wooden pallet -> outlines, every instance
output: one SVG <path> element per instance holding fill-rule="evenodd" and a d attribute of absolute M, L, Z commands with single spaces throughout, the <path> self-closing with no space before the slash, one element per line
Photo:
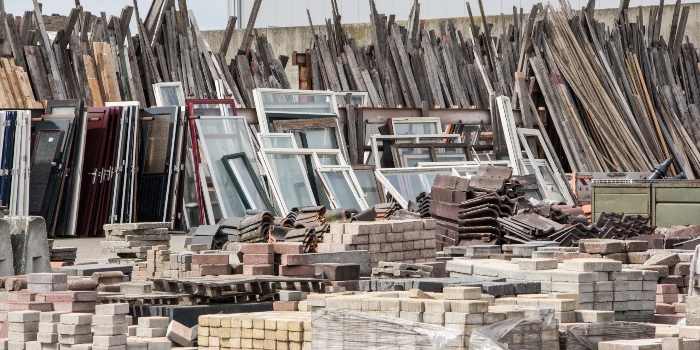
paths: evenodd
<path fill-rule="evenodd" d="M 104 304 L 127 303 L 131 306 L 146 305 L 180 305 L 182 300 L 189 300 L 189 296 L 185 295 L 172 294 L 172 293 L 163 294 L 151 293 L 152 294 L 134 295 L 125 295 L 121 294 L 111 295 L 104 295 L 98 296 L 98 301 Z"/>
<path fill-rule="evenodd" d="M 272 295 L 279 290 L 295 290 L 307 292 L 323 292 L 325 288 L 325 280 L 309 278 L 294 278 L 278 276 L 255 276 L 257 277 L 231 275 L 231 276 L 182 278 L 154 278 L 150 280 L 154 283 L 154 290 L 161 292 L 190 294 L 196 297 L 211 299 L 219 298 L 240 300 L 252 296 L 265 299 L 267 295 Z"/>

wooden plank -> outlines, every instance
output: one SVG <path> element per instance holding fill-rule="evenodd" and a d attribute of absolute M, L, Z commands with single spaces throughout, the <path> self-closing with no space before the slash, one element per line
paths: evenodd
<path fill-rule="evenodd" d="M 348 134 L 348 144 L 349 152 L 348 152 L 351 164 L 360 164 L 360 159 L 358 154 L 357 135 L 357 121 L 355 113 L 355 106 L 352 101 L 352 93 L 348 93 L 345 98 L 345 102 L 347 121 L 346 125 Z"/>
<path fill-rule="evenodd" d="M 42 16 L 40 6 L 37 0 L 33 0 L 35 15 L 46 52 L 50 67 L 50 69 L 56 89 L 56 99 L 67 99 L 67 96 L 62 77 L 57 65 L 55 56 L 48 38 Z"/>
<path fill-rule="evenodd" d="M 248 40 L 251 36 L 257 16 L 261 6 L 262 0 L 255 0 L 251 10 L 251 14 L 248 20 L 241 44 L 238 51 L 239 55 L 243 54 L 247 54 L 247 50 Z"/>
<path fill-rule="evenodd" d="M 83 59 L 85 66 L 87 81 L 93 100 L 94 106 L 99 107 L 104 106 L 104 98 L 100 86 L 98 75 L 95 69 L 95 63 L 93 57 L 88 55 L 84 55 Z"/>
<path fill-rule="evenodd" d="M 225 59 L 228 50 L 233 33 L 235 29 L 235 25 L 238 18 L 234 16 L 230 16 L 224 34 L 219 50 L 219 52 Z"/>
<path fill-rule="evenodd" d="M 5 58 L 0 58 L 0 62 L 2 62 L 3 69 L 7 78 L 8 83 L 14 97 L 16 108 L 29 108 L 31 107 L 26 105 L 23 95 L 20 89 L 18 80 L 16 75 L 12 64 L 9 59 Z"/>
<path fill-rule="evenodd" d="M 36 93 L 39 100 L 49 100 L 53 99 L 45 67 L 43 64 L 43 59 L 37 56 L 41 54 L 37 46 L 25 46 L 24 50 L 33 84 L 36 90 Z"/>

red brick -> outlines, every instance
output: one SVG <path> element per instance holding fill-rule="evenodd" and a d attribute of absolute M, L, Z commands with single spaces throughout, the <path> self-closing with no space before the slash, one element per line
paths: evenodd
<path fill-rule="evenodd" d="M 436 278 L 442 278 L 446 277 L 446 262 L 442 261 L 438 262 L 428 262 L 420 263 L 419 265 L 433 266 L 433 269 L 431 277 Z"/>
<path fill-rule="evenodd" d="M 274 270 L 273 265 L 269 264 L 265 264 L 267 265 L 243 265 L 243 274 L 246 275 L 250 276 L 257 275 L 272 275 L 274 274 Z"/>
<path fill-rule="evenodd" d="M 250 243 L 248 244 L 241 244 L 240 252 L 247 254 L 274 254 L 274 248 L 273 244 L 267 243 Z"/>
<path fill-rule="evenodd" d="M 46 312 L 47 311 L 53 311 L 53 304 L 44 302 L 12 302 L 8 301 L 3 303 L 2 307 L 3 311 L 20 311 L 29 310 Z"/>
<path fill-rule="evenodd" d="M 309 263 L 309 256 L 305 254 L 284 254 L 282 255 L 281 256 L 281 265 L 308 265 Z"/>
<path fill-rule="evenodd" d="M 274 262 L 274 255 L 272 254 L 244 254 L 243 257 L 243 263 L 246 264 L 252 265 L 273 264 Z"/>
<path fill-rule="evenodd" d="M 275 254 L 303 254 L 303 244 L 300 242 L 281 242 L 273 244 L 273 249 Z"/>
<path fill-rule="evenodd" d="M 26 302 L 35 301 L 35 300 L 37 293 L 32 292 L 14 291 L 13 291 L 8 293 L 8 301 L 19 302 Z"/>
<path fill-rule="evenodd" d="M 672 305 L 664 303 L 658 303 L 657 301 L 655 311 L 656 314 L 675 314 L 675 307 Z"/>
<path fill-rule="evenodd" d="M 306 265 L 284 266 L 284 265 L 279 267 L 279 274 L 283 276 L 315 276 L 315 265 Z"/>
<path fill-rule="evenodd" d="M 200 275 L 204 276 L 209 275 L 230 275 L 231 266 L 228 264 L 204 264 L 200 266 L 199 271 Z"/>
<path fill-rule="evenodd" d="M 684 317 L 685 319 L 685 314 L 655 314 L 654 317 L 654 323 L 659 324 L 664 324 L 675 325 L 679 323 Z"/>
<path fill-rule="evenodd" d="M 191 264 L 195 265 L 201 265 L 222 264 L 228 264 L 229 260 L 229 255 L 221 254 L 196 254 L 192 256 L 192 260 Z"/>
<path fill-rule="evenodd" d="M 677 284 L 657 284 L 656 293 L 659 294 L 678 294 Z"/>
<path fill-rule="evenodd" d="M 656 297 L 656 302 L 659 303 L 664 303 L 671 304 L 677 302 L 678 302 L 678 294 L 657 294 Z"/>
<path fill-rule="evenodd" d="M 96 302 L 92 301 L 87 301 L 85 302 L 53 302 L 54 311 L 81 312 L 88 312 L 93 313 L 95 309 Z"/>
<path fill-rule="evenodd" d="M 78 302 L 87 301 L 97 301 L 97 292 L 85 291 L 69 291 L 67 292 L 63 292 L 41 293 L 36 296 L 36 301 L 45 302 L 67 302 L 80 301 Z"/>
<path fill-rule="evenodd" d="M 273 304 L 273 310 L 276 311 L 298 311 L 298 301 L 274 301 Z"/>
<path fill-rule="evenodd" d="M 338 288 L 339 287 L 345 288 L 346 291 L 360 291 L 360 289 L 359 280 L 351 280 L 349 281 L 330 281 L 330 284 L 334 287 Z"/>

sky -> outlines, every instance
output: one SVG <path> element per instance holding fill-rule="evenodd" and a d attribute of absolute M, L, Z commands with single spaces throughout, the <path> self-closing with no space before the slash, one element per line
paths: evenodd
<path fill-rule="evenodd" d="M 290 26 L 303 26 L 308 25 L 306 10 L 310 10 L 314 24 L 323 24 L 325 18 L 331 18 L 331 0 L 263 0 L 255 28 Z M 188 6 L 194 13 L 201 30 L 214 30 L 225 29 L 228 17 L 228 0 L 188 0 Z M 421 19 L 435 18 L 460 17 L 467 15 L 466 1 L 458 0 L 421 0 Z M 343 23 L 369 22 L 369 0 L 337 0 Z M 79 0 L 84 9 L 94 14 L 105 12 L 108 16 L 118 16 L 124 6 L 133 5 L 133 0 Z M 488 16 L 503 13 L 512 13 L 513 6 L 523 7 L 525 14 L 536 2 L 546 2 L 542 0 L 484 0 L 484 10 Z M 407 19 L 413 0 L 375 0 L 378 12 L 389 15 L 394 13 L 398 21 Z M 67 16 L 75 5 L 75 0 L 43 0 L 43 14 L 48 15 L 56 13 Z M 19 17 L 26 11 L 34 9 L 32 0 L 5 0 L 5 11 Z M 242 0 L 242 19 L 240 25 L 245 26 L 254 0 Z M 596 0 L 596 8 L 615 7 L 619 6 L 619 0 Z M 146 15 L 152 0 L 137 0 L 142 19 Z M 646 0 L 631 0 L 630 6 L 648 5 L 658 5 L 658 1 Z M 587 0 L 569 0 L 572 7 L 578 9 L 586 4 Z M 478 1 L 471 1 L 472 13 L 478 16 Z M 558 4 L 558 0 L 553 0 L 552 4 Z M 683 3 L 696 1 L 682 0 Z M 675 2 L 667 0 L 666 3 Z"/>

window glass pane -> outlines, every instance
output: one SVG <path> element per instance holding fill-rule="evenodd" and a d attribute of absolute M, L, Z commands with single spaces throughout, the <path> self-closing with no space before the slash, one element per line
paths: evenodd
<path fill-rule="evenodd" d="M 448 175 L 452 174 L 451 171 L 443 170 L 435 170 L 437 171 L 414 172 L 410 173 L 388 172 L 382 173 L 392 185 L 403 197 L 407 201 L 415 201 L 417 196 L 422 192 L 430 192 L 431 188 L 436 176 L 439 174 L 444 174 Z"/>
<path fill-rule="evenodd" d="M 200 140 L 207 162 L 213 170 L 211 176 L 214 183 L 222 198 L 218 198 L 225 217 L 240 216 L 245 216 L 245 208 L 239 197 L 234 185 L 229 176 L 221 160 L 223 156 L 237 153 L 245 152 L 257 175 L 257 163 L 244 118 L 232 118 L 203 118 L 196 121 Z"/>
<path fill-rule="evenodd" d="M 335 114 L 331 101 L 331 95 L 313 95 L 286 93 L 283 94 L 262 92 L 261 95 L 265 112 L 277 112 L 300 113 L 316 113 Z"/>
<path fill-rule="evenodd" d="M 417 122 L 413 123 L 395 123 L 393 127 L 394 135 L 407 135 L 430 134 L 437 134 L 438 132 L 436 123 L 424 123 Z"/>
<path fill-rule="evenodd" d="M 293 137 L 290 133 L 288 136 L 274 135 L 261 135 L 259 136 L 261 143 L 262 148 L 294 148 Z"/>
<path fill-rule="evenodd" d="M 321 176 L 325 178 L 327 184 L 332 195 L 342 208 L 352 208 L 360 210 L 360 206 L 353 191 L 350 186 L 347 179 L 342 171 L 336 171 L 332 172 L 323 172 Z"/>
<path fill-rule="evenodd" d="M 362 189 L 366 196 L 366 200 L 369 206 L 373 206 L 376 204 L 381 203 L 379 192 L 373 170 L 354 170 L 355 175 Z"/>
<path fill-rule="evenodd" d="M 310 190 L 307 186 L 308 179 L 303 157 L 298 155 L 274 154 L 267 154 L 267 158 L 271 169 L 272 174 L 277 180 L 282 198 L 288 210 L 294 207 L 307 206 L 315 205 Z"/>
<path fill-rule="evenodd" d="M 228 104 L 193 104 L 193 115 L 200 116 L 232 116 L 233 114 L 232 106 Z"/>
<path fill-rule="evenodd" d="M 256 174 L 251 174 L 245 161 L 240 157 L 228 158 L 229 164 L 234 174 L 235 179 L 239 182 L 243 192 L 249 203 L 254 209 L 267 209 L 258 191 L 252 176 Z"/>
<path fill-rule="evenodd" d="M 314 149 L 339 149 L 336 135 L 335 128 L 314 128 L 316 129 L 296 130 L 294 133 L 297 139 L 297 144 L 301 145 L 305 148 Z"/>
<path fill-rule="evenodd" d="M 184 101 L 179 101 L 178 92 L 178 87 L 174 86 L 165 86 L 160 88 L 161 92 L 161 97 L 163 102 L 163 106 L 178 106 L 184 103 Z"/>

